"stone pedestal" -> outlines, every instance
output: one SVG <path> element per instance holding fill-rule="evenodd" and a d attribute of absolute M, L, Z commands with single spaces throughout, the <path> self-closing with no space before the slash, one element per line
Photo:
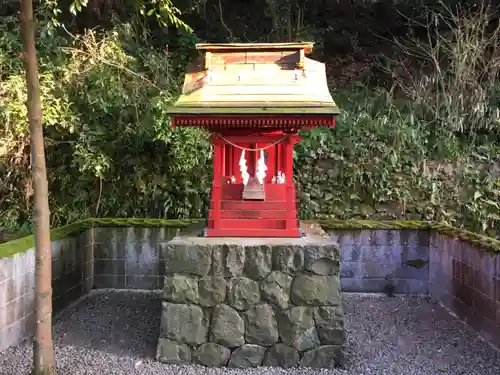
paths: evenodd
<path fill-rule="evenodd" d="M 236 368 L 244 368 L 261 366 L 331 368 L 341 365 L 343 361 L 342 345 L 345 341 L 339 272 L 339 256 L 337 244 L 323 238 L 310 235 L 302 238 L 227 238 L 179 237 L 172 240 L 165 248 L 164 256 L 166 272 L 162 306 L 161 330 L 157 351 L 157 359 L 162 362 L 174 364 L 195 363 L 207 366 L 226 366 Z"/>

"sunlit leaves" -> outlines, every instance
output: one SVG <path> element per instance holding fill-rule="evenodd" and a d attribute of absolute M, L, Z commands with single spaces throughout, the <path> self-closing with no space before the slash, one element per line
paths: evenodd
<path fill-rule="evenodd" d="M 83 8 L 85 8 L 88 4 L 88 0 L 73 0 L 71 4 L 69 9 L 72 14 L 75 15 L 80 12 L 81 12 Z"/>
<path fill-rule="evenodd" d="M 171 129 L 166 110 L 178 94 L 180 73 L 185 69 L 186 57 L 182 55 L 166 57 L 163 52 L 152 49 L 130 32 L 129 25 L 123 25 L 108 33 L 88 32 L 69 43 L 44 33 L 39 39 L 40 75 L 46 132 L 46 148 L 53 226 L 84 217 L 98 215 L 117 216 L 198 217 L 203 215 L 206 207 L 211 170 L 209 163 L 211 152 L 207 137 L 198 130 L 177 131 Z M 28 128 L 26 123 L 24 74 L 22 62 L 11 59 L 19 49 L 18 22 L 0 24 L 0 70 L 4 72 L 0 87 L 0 135 L 4 141 L 0 158 L 0 171 L 3 184 L 0 188 L 0 225 L 8 226 L 19 225 L 30 218 L 30 192 L 24 181 L 29 181 L 29 149 L 27 143 Z"/>

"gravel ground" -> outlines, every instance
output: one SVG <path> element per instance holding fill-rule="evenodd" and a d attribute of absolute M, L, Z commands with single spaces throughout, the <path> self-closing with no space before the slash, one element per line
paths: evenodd
<path fill-rule="evenodd" d="M 67 310 L 59 317 L 54 328 L 55 349 L 59 375 L 265 375 L 317 375 L 321 374 L 384 375 L 431 375 L 435 374 L 500 375 L 500 353 L 481 340 L 477 335 L 435 303 L 426 298 L 418 297 L 345 296 L 346 321 L 348 332 L 347 352 L 351 362 L 345 370 L 315 371 L 309 369 L 286 370 L 263 368 L 248 370 L 211 369 L 195 366 L 168 366 L 153 361 L 160 322 L 160 300 L 147 294 L 118 292 L 103 294 L 93 294 Z M 0 375 L 28 375 L 32 356 L 30 345 L 22 345 L 0 353 Z"/>

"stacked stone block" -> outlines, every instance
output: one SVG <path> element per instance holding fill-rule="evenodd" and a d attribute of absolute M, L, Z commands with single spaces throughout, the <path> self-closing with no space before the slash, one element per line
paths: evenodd
<path fill-rule="evenodd" d="M 331 368 L 342 364 L 343 357 L 342 346 L 345 340 L 339 276 L 339 253 L 335 243 L 324 242 L 301 244 L 259 244 L 245 245 L 244 241 L 218 244 L 211 241 L 174 239 L 164 249 L 166 273 L 162 307 L 161 331 L 157 352 L 157 360 L 172 364 L 195 363 L 212 367 L 226 366 L 236 368 L 244 368 L 261 366 Z"/>

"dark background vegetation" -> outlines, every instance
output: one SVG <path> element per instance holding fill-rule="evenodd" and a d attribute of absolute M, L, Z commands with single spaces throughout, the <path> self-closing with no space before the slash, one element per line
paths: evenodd
<path fill-rule="evenodd" d="M 87 6 L 76 16 L 69 11 L 72 2 L 51 0 L 38 3 L 39 30 L 38 49 L 46 141 L 52 225 L 57 226 L 86 217 L 132 217 L 185 218 L 205 216 L 210 185 L 211 149 L 204 132 L 197 129 L 172 130 L 165 108 L 179 96 L 185 64 L 197 54 L 193 46 L 198 42 L 240 42 L 315 41 L 312 57 L 326 63 L 332 95 L 343 110 L 336 129 L 317 129 L 303 133 L 304 141 L 296 147 L 295 158 L 302 217 L 440 220 L 497 237 L 500 232 L 500 165 L 499 161 L 500 103 L 500 31 L 495 3 L 458 1 L 254 0 L 174 0 L 174 4 L 183 14 L 180 18 L 194 30 L 189 33 L 184 27 L 166 26 L 153 17 L 141 17 L 139 0 L 89 0 Z M 17 1 L 2 1 L 0 15 L 0 241 L 31 231 L 32 186 L 29 171 L 28 125 L 26 120 L 24 71 L 20 55 L 22 44 Z M 55 28 L 52 9 L 62 9 Z"/>

